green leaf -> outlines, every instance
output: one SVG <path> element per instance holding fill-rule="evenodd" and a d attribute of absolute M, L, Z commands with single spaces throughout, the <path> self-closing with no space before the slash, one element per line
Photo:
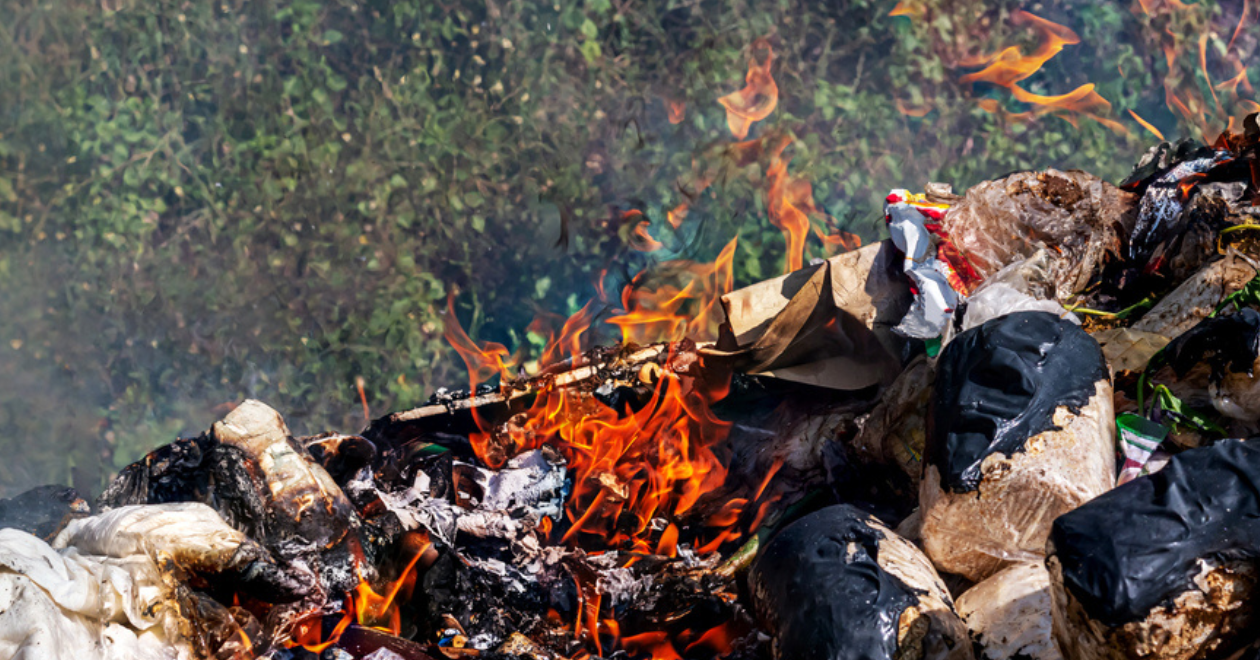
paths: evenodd
<path fill-rule="evenodd" d="M 344 38 L 342 33 L 336 30 L 330 29 L 323 32 L 323 41 L 325 45 L 335 44 L 341 42 Z"/>
<path fill-rule="evenodd" d="M 587 17 L 582 23 L 579 29 L 582 34 L 588 39 L 595 39 L 598 35 L 598 28 L 594 22 Z"/>
<path fill-rule="evenodd" d="M 580 50 L 584 58 L 588 64 L 593 64 L 597 62 L 602 55 L 602 51 L 599 45 L 596 41 L 591 40 L 585 42 L 580 46 Z"/>
<path fill-rule="evenodd" d="M 1246 306 L 1260 306 L 1260 270 L 1246 285 L 1237 291 L 1225 297 L 1209 316 L 1215 317 L 1228 306 L 1233 305 L 1236 310 Z"/>
<path fill-rule="evenodd" d="M 0 198 L 12 203 L 17 201 L 17 196 L 9 179 L 0 176 Z"/>

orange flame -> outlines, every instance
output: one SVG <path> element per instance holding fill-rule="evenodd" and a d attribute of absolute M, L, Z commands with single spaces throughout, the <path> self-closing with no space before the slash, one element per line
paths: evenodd
<path fill-rule="evenodd" d="M 686 103 L 683 101 L 667 100 L 668 116 L 668 121 L 672 124 L 676 125 L 684 122 L 686 111 Z"/>
<path fill-rule="evenodd" d="M 547 398 L 549 416 L 558 426 L 539 436 L 558 436 L 560 449 L 570 456 L 575 485 L 567 506 L 567 516 L 572 524 L 562 540 L 574 540 L 581 534 L 595 535 L 608 547 L 624 547 L 647 553 L 654 550 L 646 541 L 651 520 L 657 517 L 675 518 L 686 514 L 702 494 L 724 483 L 727 469 L 712 448 L 725 439 L 729 425 L 713 416 L 707 406 L 716 394 L 702 392 L 678 376 L 663 371 L 651 399 L 642 409 L 619 419 L 615 411 L 601 406 L 594 410 L 560 389 Z M 584 409 L 587 414 L 573 418 Z"/>
<path fill-rule="evenodd" d="M 1027 91 L 1017 84 L 1035 73 L 1066 46 L 1080 43 L 1080 37 L 1071 29 L 1021 10 L 1012 14 L 1012 24 L 1030 27 L 1038 36 L 1038 45 L 1031 54 L 1024 55 L 1018 47 L 1012 46 L 992 55 L 963 59 L 962 66 L 985 66 L 980 70 L 964 76 L 960 80 L 964 83 L 986 82 L 1008 89 L 1017 101 L 1036 106 L 1036 112 L 1007 115 L 1011 119 L 1022 121 L 1041 113 L 1053 112 L 1075 125 L 1075 121 L 1069 113 L 1079 114 L 1090 118 L 1117 132 L 1128 133 L 1122 125 L 1101 115 L 1110 111 L 1111 104 L 1096 92 L 1094 83 L 1087 83 L 1068 93 L 1054 96 L 1039 95 Z M 983 99 L 978 102 L 982 108 L 991 113 L 998 113 L 1000 105 L 992 99 Z"/>
<path fill-rule="evenodd" d="M 658 272 L 682 284 L 661 284 L 655 288 L 648 288 L 648 273 L 640 273 L 622 292 L 622 305 L 626 312 L 608 319 L 609 323 L 619 326 L 625 343 L 646 344 L 658 341 L 675 341 L 687 337 L 699 341 L 714 339 L 722 317 L 719 298 L 733 288 L 733 259 L 737 241 L 731 240 L 712 264 L 698 264 L 686 261 L 667 261 L 658 268 Z"/>
<path fill-rule="evenodd" d="M 917 118 L 921 118 L 927 115 L 933 108 L 931 104 L 927 103 L 917 106 L 912 106 L 902 99 L 895 97 L 894 102 L 898 112 L 906 116 Z"/>
<path fill-rule="evenodd" d="M 1150 132 L 1161 141 L 1165 139 L 1161 131 L 1141 117 L 1134 111 L 1131 108 L 1128 112 L 1141 126 Z"/>
<path fill-rule="evenodd" d="M 1011 46 L 993 55 L 965 60 L 961 64 L 968 67 L 989 64 L 984 69 L 962 77 L 963 83 L 986 82 L 1008 88 L 1034 74 L 1049 60 L 1059 53 L 1064 46 L 1077 44 L 1081 41 L 1073 31 L 1066 27 L 1038 17 L 1021 9 L 1012 15 L 1012 22 L 1017 25 L 1029 25 L 1037 33 L 1040 43 L 1031 55 L 1022 55 L 1018 47 Z"/>
<path fill-rule="evenodd" d="M 651 553 L 649 526 L 654 517 L 676 518 L 690 511 L 701 495 L 724 482 L 727 469 L 712 449 L 725 439 L 728 425 L 714 416 L 708 406 L 725 392 L 700 385 L 693 379 L 662 368 L 653 375 L 653 393 L 646 405 L 636 412 L 612 410 L 587 394 L 562 387 L 544 386 L 519 425 L 523 432 L 513 434 L 511 453 L 532 449 L 547 442 L 565 454 L 574 478 L 574 489 L 568 501 L 566 515 L 570 525 L 562 540 L 575 542 L 584 535 L 598 536 L 605 547 L 624 547 Z M 700 340 L 714 338 L 722 316 L 719 297 L 732 289 L 735 240 L 727 245 L 712 264 L 670 261 L 657 267 L 664 277 L 678 282 L 651 287 L 643 272 L 622 291 L 623 313 L 607 320 L 621 329 L 624 343 L 633 344 L 688 338 Z M 477 344 L 459 327 L 452 310 L 447 335 L 476 378 L 508 374 L 507 349 L 497 344 Z M 578 355 L 582 338 L 594 317 L 589 305 L 569 319 L 544 352 L 544 360 L 557 361 L 563 354 Z M 490 450 L 494 425 L 478 418 L 482 432 L 471 435 L 472 446 L 482 461 L 495 468 L 511 456 Z"/>
<path fill-rule="evenodd" d="M 799 270 L 803 265 L 805 241 L 810 225 L 806 212 L 817 212 L 813 199 L 811 184 L 807 181 L 787 176 L 787 162 L 777 157 L 772 163 L 767 173 L 768 190 L 767 209 L 771 222 L 783 232 L 787 245 L 785 272 Z"/>
<path fill-rule="evenodd" d="M 410 599 L 416 578 L 415 565 L 433 544 L 426 532 L 415 532 L 415 552 L 397 579 L 386 584 L 382 595 L 362 580 L 347 597 L 341 618 L 326 639 L 322 638 L 323 615 L 316 612 L 297 621 L 285 646 L 289 648 L 300 646 L 314 653 L 320 653 L 337 642 L 352 623 L 386 632 L 396 636 L 401 632 L 399 603 Z"/>
<path fill-rule="evenodd" d="M 773 50 L 768 42 L 763 38 L 754 41 L 751 48 L 748 72 L 746 76 L 746 86 L 741 90 L 722 97 L 717 100 L 726 108 L 728 126 L 732 134 L 738 139 L 745 139 L 752 124 L 769 116 L 777 106 L 778 98 L 778 88 L 771 74 L 771 65 L 773 58 Z M 764 51 L 764 59 L 758 56 L 758 51 Z"/>
<path fill-rule="evenodd" d="M 900 16 L 907 16 L 915 18 L 921 18 L 925 13 L 925 9 L 922 4 L 913 0 L 900 0 L 896 6 L 888 13 L 889 17 Z"/>
<path fill-rule="evenodd" d="M 648 230 L 651 221 L 639 210 L 631 210 L 623 213 L 621 219 L 623 226 L 630 227 L 627 242 L 631 248 L 641 252 L 651 252 L 661 249 L 664 245 L 651 236 Z"/>
<path fill-rule="evenodd" d="M 1201 29 L 1197 35 L 1194 62 L 1185 56 L 1187 40 L 1172 27 L 1176 23 L 1168 19 L 1174 14 L 1183 13 L 1191 18 L 1188 23 L 1196 26 L 1211 20 L 1207 18 L 1194 19 L 1195 15 L 1206 16 L 1202 4 L 1189 5 L 1173 1 L 1140 0 L 1139 4 L 1145 13 L 1161 20 L 1156 24 L 1164 26 L 1155 36 L 1159 39 L 1167 68 L 1164 78 L 1165 100 L 1169 109 L 1198 133 L 1198 137 L 1207 140 L 1215 127 L 1230 124 L 1251 111 L 1256 102 L 1241 96 L 1240 88 L 1248 93 L 1254 92 L 1247 75 L 1247 68 L 1235 47 L 1237 38 L 1253 13 L 1251 0 L 1245 0 L 1224 55 L 1224 61 L 1232 67 L 1232 74 L 1220 83 L 1213 83 L 1207 47 L 1211 29 Z M 1207 89 L 1210 100 L 1201 91 Z"/>

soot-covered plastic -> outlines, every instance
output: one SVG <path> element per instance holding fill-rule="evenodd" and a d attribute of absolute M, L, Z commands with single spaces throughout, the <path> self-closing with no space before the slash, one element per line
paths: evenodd
<path fill-rule="evenodd" d="M 878 562 L 879 545 L 886 535 L 869 524 L 870 516 L 849 505 L 837 505 L 815 512 L 787 526 L 768 543 L 750 573 L 759 616 L 777 640 L 777 658 L 800 660 L 852 660 L 896 657 L 898 622 L 903 611 L 918 602 L 917 591 L 883 569 Z"/>
<path fill-rule="evenodd" d="M 1063 583 L 1092 619 L 1112 627 L 1143 619 L 1154 607 L 1167 603 L 1194 586 L 1193 578 L 1200 570 L 1199 560 L 1232 561 L 1260 561 L 1260 440 L 1229 440 L 1179 454 L 1160 472 L 1129 482 L 1056 519 L 1050 537 L 1052 551 L 1062 567 Z"/>
<path fill-rule="evenodd" d="M 1022 450 L 1027 439 L 1054 428 L 1053 414 L 1060 405 L 1078 413 L 1095 393 L 1097 381 L 1108 378 L 1106 363 L 1098 343 L 1075 324 L 1045 312 L 1017 312 L 988 321 L 957 336 L 944 350 L 939 361 L 928 423 L 926 461 L 940 470 L 943 488 L 956 493 L 974 492 L 980 484 L 982 460 L 999 451 L 1008 457 Z"/>
<path fill-rule="evenodd" d="M 1260 352 L 1260 312 L 1250 308 L 1246 308 L 1231 316 L 1206 319 L 1168 344 L 1163 351 L 1164 357 L 1178 377 L 1183 377 L 1197 364 L 1205 362 L 1210 366 L 1212 381 L 1219 382 L 1227 372 L 1251 374 L 1255 362 Z"/>

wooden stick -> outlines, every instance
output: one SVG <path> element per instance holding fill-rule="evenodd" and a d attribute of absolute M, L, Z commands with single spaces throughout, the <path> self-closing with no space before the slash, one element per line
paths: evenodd
<path fill-rule="evenodd" d="M 434 404 L 392 414 L 390 420 L 397 423 L 414 421 L 437 416 L 461 410 L 472 409 L 487 405 L 505 403 L 537 393 L 541 387 L 542 379 L 536 378 L 526 382 L 523 388 L 510 390 L 505 394 L 501 391 L 478 395 L 453 401 L 448 404 Z M 601 369 L 605 367 L 606 362 L 582 367 L 555 376 L 550 382 L 562 387 L 569 386 L 597 377 Z M 662 344 L 641 349 L 625 358 L 625 362 L 636 364 L 656 359 L 665 351 L 668 345 Z"/>

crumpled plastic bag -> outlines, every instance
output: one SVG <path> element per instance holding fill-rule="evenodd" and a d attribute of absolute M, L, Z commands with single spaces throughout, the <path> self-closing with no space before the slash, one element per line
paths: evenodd
<path fill-rule="evenodd" d="M 940 222 L 949 208 L 948 204 L 929 202 L 925 195 L 917 195 L 903 189 L 894 189 L 887 195 L 884 210 L 892 242 L 903 254 L 903 269 L 911 284 L 915 299 L 901 322 L 894 330 L 903 336 L 921 339 L 930 339 L 940 336 L 954 310 L 963 299 L 975 279 L 968 268 L 960 272 L 951 261 L 952 248 L 944 237 L 940 235 Z"/>
<path fill-rule="evenodd" d="M 1043 311 L 1080 325 L 1080 319 L 1053 299 L 1053 287 L 1049 279 L 1050 256 L 1043 248 L 1028 258 L 1008 265 L 983 282 L 967 300 L 960 321 L 950 325 L 946 330 L 941 345 L 947 344 L 959 332 L 965 331 L 998 317 L 1015 312 L 1028 311 Z"/>
<path fill-rule="evenodd" d="M 1236 313 L 1206 319 L 1173 340 L 1164 348 L 1148 377 L 1153 382 L 1165 384 L 1184 404 L 1203 410 L 1209 405 L 1222 415 L 1243 424 L 1242 430 L 1252 432 L 1260 422 L 1260 380 L 1257 376 L 1257 367 L 1260 363 L 1260 312 L 1250 308 L 1244 308 Z"/>
<path fill-rule="evenodd" d="M 125 660 L 189 660 L 198 657 L 189 638 L 190 623 L 181 617 L 168 562 L 183 568 L 213 570 L 233 567 L 252 555 L 244 534 L 228 526 L 214 510 L 198 502 L 144 506 L 130 506 L 71 522 L 51 545 L 33 535 L 14 529 L 0 529 L 0 660 L 34 660 L 51 658 Z"/>
<path fill-rule="evenodd" d="M 1027 658 L 1031 660 L 1063 660 L 1054 638 L 1051 610 L 1050 576 L 1042 561 L 1033 561 L 1011 565 L 970 588 L 957 599 L 956 605 L 980 651 L 979 656 L 984 660 L 1006 660 L 1012 658 Z"/>
<path fill-rule="evenodd" d="M 1145 266 L 1156 247 L 1166 236 L 1175 235 L 1185 228 L 1182 219 L 1184 207 L 1180 185 L 1185 180 L 1207 172 L 1231 157 L 1227 151 L 1216 151 L 1204 156 L 1183 161 L 1161 173 L 1148 183 L 1140 201 L 1137 221 L 1129 241 L 1127 258 L 1137 266 Z"/>
<path fill-rule="evenodd" d="M 952 244 L 982 278 L 991 277 L 1007 265 L 1031 256 L 1040 248 L 1052 250 L 1048 271 L 1056 300 L 1067 300 L 1085 288 L 1096 271 L 1100 270 L 1106 252 L 1120 253 L 1121 236 L 1127 236 L 1134 225 L 1138 198 L 1085 172 L 1049 169 L 1042 172 L 1022 172 L 974 186 L 945 214 L 942 230 Z"/>

